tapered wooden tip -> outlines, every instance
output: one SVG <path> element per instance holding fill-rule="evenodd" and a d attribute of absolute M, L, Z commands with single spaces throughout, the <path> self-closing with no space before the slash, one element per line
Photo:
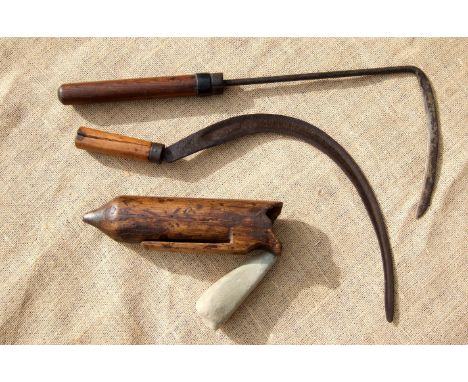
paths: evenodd
<path fill-rule="evenodd" d="M 98 228 L 100 228 L 101 223 L 104 221 L 105 217 L 104 215 L 105 211 L 104 209 L 96 209 L 98 210 L 91 211 L 87 213 L 82 217 L 83 221 Z"/>

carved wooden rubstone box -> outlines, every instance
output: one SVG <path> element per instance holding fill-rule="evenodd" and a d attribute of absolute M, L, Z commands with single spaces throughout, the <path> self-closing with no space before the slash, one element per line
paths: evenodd
<path fill-rule="evenodd" d="M 245 254 L 255 249 L 265 249 L 277 255 L 281 253 L 281 244 L 272 232 L 272 224 L 280 213 L 282 206 L 282 202 L 267 201 L 185 198 L 130 196 L 119 196 L 98 209 L 88 213 L 83 217 L 84 221 L 98 228 L 115 240 L 127 242 L 140 242 L 147 248 L 165 251 Z"/>
<path fill-rule="evenodd" d="M 242 200 L 126 196 L 119 196 L 98 209 L 88 213 L 83 217 L 84 221 L 95 226 L 114 239 L 120 241 L 142 243 L 146 248 L 164 251 L 245 254 L 256 249 L 264 250 L 259 254 L 251 257 L 243 264 L 220 279 L 204 292 L 196 304 L 197 312 L 209 327 L 216 329 L 227 320 L 261 281 L 267 272 L 272 267 L 281 251 L 281 244 L 272 232 L 272 225 L 282 210 L 282 202 Z"/>

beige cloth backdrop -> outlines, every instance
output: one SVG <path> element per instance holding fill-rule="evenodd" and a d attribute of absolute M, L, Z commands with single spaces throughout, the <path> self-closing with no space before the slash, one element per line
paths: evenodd
<path fill-rule="evenodd" d="M 284 344 L 423 344 L 464 344 L 468 343 L 467 226 L 467 88 L 468 39 L 34 39 L 0 39 L 1 248 L 0 253 L 0 343 L 37 343 Z M 136 245 L 121 245 L 80 220 L 82 215 L 120 194 L 281 200 L 285 205 L 274 229 L 284 245 L 283 255 L 270 273 L 227 324 L 215 332 L 205 327 L 194 311 L 197 298 L 213 282 L 243 261 L 243 256 L 177 254 L 146 251 Z M 169 144 L 225 117 L 258 112 L 283 114 L 306 120 L 327 132 L 347 149 L 363 169 L 375 191 L 385 215 L 395 259 L 397 302 L 395 323 L 386 323 L 383 304 L 383 275 L 378 242 L 362 202 L 352 184 L 331 160 L 307 144 L 279 136 L 257 135 L 215 148 L 170 165 L 157 165 L 91 154 L 74 148 L 75 131 L 81 125 Z M 60 105 L 55 92 L 65 82 L 223 71 L 226 78 L 384 66 L 417 65 L 427 73 L 435 89 L 440 115 L 442 138 L 440 173 L 430 210 L 420 221 L 415 219 L 427 155 L 427 120 L 417 79 L 411 75 L 234 88 L 217 97 L 142 101 L 73 107 Z"/>

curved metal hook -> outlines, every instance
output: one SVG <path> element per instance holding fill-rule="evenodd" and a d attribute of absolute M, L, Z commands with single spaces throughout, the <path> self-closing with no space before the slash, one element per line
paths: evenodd
<path fill-rule="evenodd" d="M 387 321 L 392 322 L 394 313 L 394 282 L 392 253 L 387 230 L 382 213 L 375 195 L 371 187 L 360 168 L 347 151 L 327 134 L 316 127 L 304 121 L 294 118 L 280 115 L 264 114 L 252 114 L 227 119 L 207 127 L 195 133 L 164 149 L 161 161 L 172 162 L 207 148 L 215 146 L 247 135 L 259 133 L 275 133 L 296 138 L 306 142 L 317 148 L 334 160 L 347 175 L 357 189 L 370 217 L 379 242 L 383 264 L 385 285 L 385 308 Z"/>
<path fill-rule="evenodd" d="M 344 78 L 354 77 L 388 75 L 410 73 L 416 75 L 423 93 L 425 106 L 427 112 L 429 116 L 429 136 L 428 159 L 425 172 L 425 177 L 423 189 L 416 215 L 418 219 L 423 216 L 429 207 L 435 184 L 437 169 L 439 138 L 439 124 L 436 103 L 433 90 L 428 77 L 421 69 L 415 66 L 396 66 L 392 67 L 373 68 L 337 71 L 311 73 L 276 76 L 224 80 L 224 86 L 233 86 L 259 84 L 283 82 L 296 81 Z"/>

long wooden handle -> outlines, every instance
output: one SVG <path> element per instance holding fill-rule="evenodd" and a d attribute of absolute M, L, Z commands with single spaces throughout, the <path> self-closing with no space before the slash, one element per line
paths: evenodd
<path fill-rule="evenodd" d="M 75 146 L 78 148 L 115 156 L 121 156 L 133 159 L 146 160 L 156 162 L 160 161 L 164 145 L 157 143 L 125 136 L 113 133 L 109 133 L 94 129 L 85 127 L 79 127 L 75 140 Z"/>
<path fill-rule="evenodd" d="M 128 100 L 158 98 L 163 98 L 218 94 L 222 93 L 224 88 L 223 83 L 223 77 L 222 73 L 200 73 L 192 75 L 185 75 L 165 77 L 159 77 L 102 81 L 63 84 L 58 88 L 58 98 L 64 105 Z"/>

